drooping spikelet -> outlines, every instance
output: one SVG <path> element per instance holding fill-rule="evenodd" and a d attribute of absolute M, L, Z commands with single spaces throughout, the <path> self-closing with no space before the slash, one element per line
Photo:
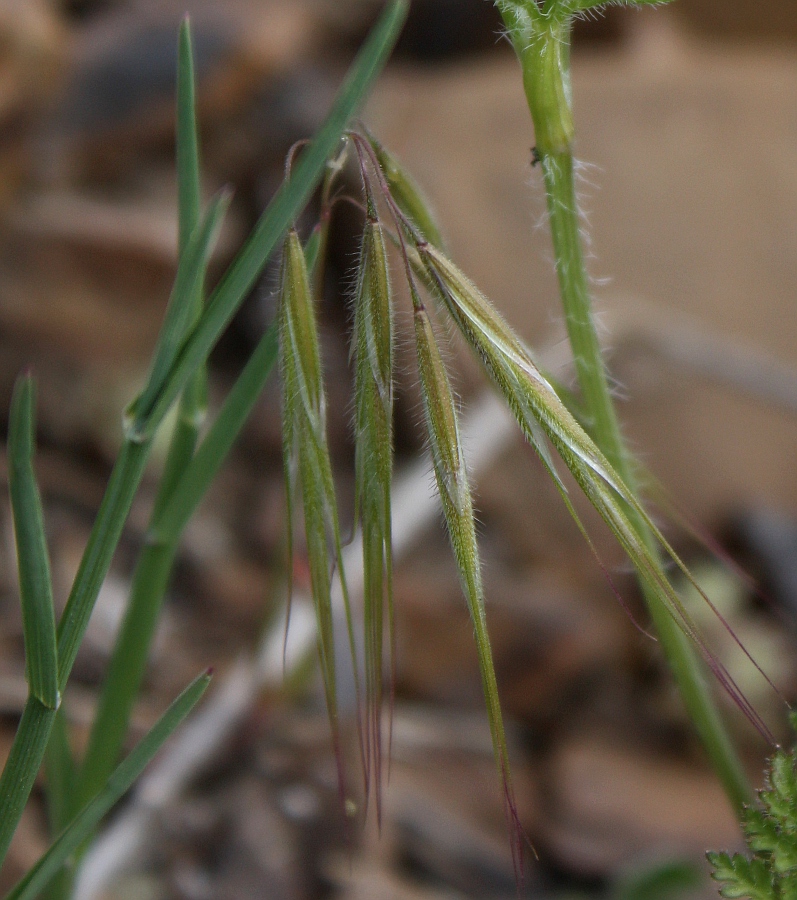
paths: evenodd
<path fill-rule="evenodd" d="M 512 838 L 513 858 L 518 876 L 521 872 L 520 832 L 510 774 L 508 752 L 486 619 L 484 599 L 472 501 L 460 438 L 457 413 L 448 377 L 438 349 L 428 314 L 412 285 L 416 346 L 424 413 L 431 457 L 446 524 L 474 628 L 483 689 L 485 695 L 495 757 L 504 788 L 505 808 Z"/>
<path fill-rule="evenodd" d="M 366 711 L 365 738 L 366 786 L 370 784 L 372 771 L 376 794 L 377 815 L 381 820 L 381 734 L 383 699 L 385 612 L 391 663 L 393 659 L 393 618 L 391 523 L 391 487 L 393 440 L 393 322 L 389 275 L 382 228 L 374 216 L 369 216 L 364 232 L 355 298 L 355 318 L 352 350 L 355 364 L 355 461 L 356 501 L 362 533 Z"/>
<path fill-rule="evenodd" d="M 333 570 L 336 566 L 341 584 L 355 673 L 357 669 L 355 648 L 345 576 L 342 566 L 342 547 L 332 470 L 325 429 L 325 404 L 320 354 L 314 307 L 303 250 L 297 233 L 291 230 L 286 238 L 282 260 L 279 319 L 281 369 L 283 385 L 283 453 L 286 477 L 289 547 L 289 572 L 292 565 L 292 522 L 297 488 L 300 489 L 312 595 L 317 621 L 319 654 L 326 698 L 336 751 L 340 765 L 340 754 L 331 592 Z"/>
<path fill-rule="evenodd" d="M 437 249 L 422 242 L 417 249 L 428 279 L 463 335 L 476 352 L 515 416 L 526 437 L 539 453 L 546 467 L 554 478 L 571 512 L 575 516 L 563 484 L 556 474 L 544 441 L 546 435 L 582 490 L 612 531 L 644 581 L 659 597 L 680 627 L 696 644 L 710 667 L 735 701 L 756 726 L 766 733 L 766 727 L 722 665 L 711 652 L 695 622 L 669 581 L 658 559 L 645 542 L 634 522 L 642 522 L 667 556 L 705 598 L 693 577 L 639 502 L 589 436 L 572 415 L 534 363 L 528 350 L 501 316 L 472 282 Z"/>

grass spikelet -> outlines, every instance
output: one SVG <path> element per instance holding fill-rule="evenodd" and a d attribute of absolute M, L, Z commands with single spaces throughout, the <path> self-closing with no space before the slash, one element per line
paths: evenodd
<path fill-rule="evenodd" d="M 505 810 L 512 839 L 513 862 L 519 880 L 521 872 L 520 832 L 510 774 L 508 754 L 491 648 L 486 624 L 485 605 L 475 528 L 473 507 L 459 434 L 458 419 L 449 380 L 438 349 L 429 316 L 412 286 L 417 357 L 428 438 L 435 476 L 450 539 L 474 628 L 480 669 L 495 757 L 504 788 Z"/>
<path fill-rule="evenodd" d="M 468 343 L 474 348 L 513 412 L 527 438 L 541 455 L 545 465 L 554 476 L 571 513 L 575 515 L 560 479 L 556 476 L 542 440 L 542 432 L 549 439 L 584 493 L 612 531 L 644 581 L 658 596 L 680 628 L 694 641 L 709 666 L 725 689 L 762 734 L 769 737 L 769 731 L 721 664 L 711 652 L 691 615 L 670 583 L 659 561 L 646 544 L 634 523 L 643 522 L 662 549 L 704 598 L 704 593 L 639 502 L 589 436 L 578 423 L 534 363 L 528 351 L 506 322 L 468 278 L 436 248 L 422 242 L 418 249 L 431 283 Z"/>
<path fill-rule="evenodd" d="M 325 429 L 325 404 L 320 353 L 315 314 L 303 250 L 297 232 L 290 230 L 283 251 L 279 322 L 281 368 L 283 381 L 283 450 L 286 479 L 288 523 L 289 571 L 292 565 L 292 529 L 296 490 L 300 489 L 313 600 L 317 621 L 319 655 L 328 710 L 343 791 L 342 766 L 335 673 L 335 655 L 331 593 L 333 568 L 337 567 L 341 584 L 355 674 L 357 670 L 356 655 L 349 601 L 342 561 L 342 546 L 332 470 Z"/>
<path fill-rule="evenodd" d="M 373 775 L 376 794 L 377 819 L 381 822 L 381 734 L 383 693 L 385 611 L 392 667 L 394 632 L 392 581 L 391 513 L 390 500 L 393 440 L 393 337 L 392 304 L 384 238 L 380 223 L 370 215 L 364 232 L 355 298 L 355 320 L 352 350 L 355 362 L 355 461 L 356 503 L 361 524 L 363 547 L 366 717 L 365 734 L 366 791 Z"/>

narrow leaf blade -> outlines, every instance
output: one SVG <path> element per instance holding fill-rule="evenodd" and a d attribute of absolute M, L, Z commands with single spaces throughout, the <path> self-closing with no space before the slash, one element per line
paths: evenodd
<path fill-rule="evenodd" d="M 107 778 L 120 758 L 131 712 L 143 678 L 150 648 L 175 556 L 181 528 L 169 542 L 148 541 L 141 552 L 133 578 L 128 605 L 110 660 L 91 731 L 80 769 L 78 784 L 71 794 L 71 806 L 74 811 L 94 795 Z M 194 71 L 190 24 L 187 15 L 181 24 L 178 41 L 177 83 L 176 144 L 179 225 L 178 248 L 181 259 L 190 252 L 191 240 L 199 221 L 201 204 L 199 145 L 197 128 Z M 205 366 L 200 366 L 184 391 L 150 520 L 150 535 L 154 529 L 193 456 L 206 405 L 207 384 Z M 193 327 L 201 313 L 204 288 L 203 272 L 185 297 L 183 318 L 187 329 Z"/>
<path fill-rule="evenodd" d="M 160 332 L 149 377 L 144 391 L 132 405 L 128 415 L 137 418 L 146 416 L 162 389 L 167 375 L 175 360 L 179 349 L 197 313 L 197 300 L 213 247 L 217 238 L 221 223 L 230 201 L 230 192 L 224 191 L 214 198 L 207 213 L 202 222 L 192 233 L 181 255 L 172 293 Z M 131 437 L 138 439 L 135 425 Z"/>
<path fill-rule="evenodd" d="M 210 673 L 205 673 L 199 677 L 182 692 L 153 727 L 109 778 L 105 788 L 96 795 L 72 821 L 50 848 L 7 896 L 5 900 L 32 900 L 47 884 L 69 857 L 92 832 L 100 820 L 132 785 L 152 758 L 200 699 L 210 682 Z"/>
<path fill-rule="evenodd" d="M 194 67 L 190 21 L 187 15 L 181 24 L 178 41 L 176 154 L 178 191 L 179 235 L 178 241 L 180 252 L 184 251 L 200 217 L 200 156 L 196 112 Z"/>
<path fill-rule="evenodd" d="M 48 708 L 57 709 L 60 699 L 58 688 L 56 634 L 50 567 L 45 535 L 42 505 L 33 467 L 35 421 L 35 384 L 30 374 L 21 376 L 15 387 L 10 411 L 8 444 L 9 462 L 9 485 L 16 542 L 26 659 L 27 678 L 31 692 Z"/>
<path fill-rule="evenodd" d="M 278 331 L 276 325 L 272 325 L 261 339 L 194 455 L 182 473 L 157 524 L 153 527 L 152 538 L 157 541 L 167 541 L 180 532 L 209 488 L 272 372 L 277 358 L 278 344 Z"/>
<path fill-rule="evenodd" d="M 29 696 L 21 717 L 9 755 L 0 778 L 0 866 L 4 859 L 40 767 L 56 715 L 56 710 L 45 707 L 35 696 Z"/>

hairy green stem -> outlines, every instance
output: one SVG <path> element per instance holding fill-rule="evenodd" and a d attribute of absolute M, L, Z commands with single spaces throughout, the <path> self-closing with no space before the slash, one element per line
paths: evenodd
<path fill-rule="evenodd" d="M 593 315 L 588 279 L 583 253 L 574 179 L 569 67 L 570 19 L 555 16 L 555 11 L 543 15 L 536 3 L 516 4 L 498 2 L 522 65 L 524 86 L 535 129 L 536 154 L 542 165 L 558 279 L 568 332 L 592 437 L 633 493 L 638 491 L 631 458 L 625 448 L 612 398 Z M 688 637 L 684 634 L 656 592 L 640 578 L 641 587 L 663 649 L 688 712 L 730 800 L 737 812 L 753 798 L 751 789 L 715 703 L 704 666 Z M 638 533 L 653 555 L 659 552 L 650 530 L 631 509 L 627 512 Z"/>

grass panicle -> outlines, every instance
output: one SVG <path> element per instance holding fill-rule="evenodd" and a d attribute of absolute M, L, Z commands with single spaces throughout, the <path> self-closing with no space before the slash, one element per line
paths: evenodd
<path fill-rule="evenodd" d="M 355 297 L 352 348 L 355 372 L 355 466 L 356 504 L 362 534 L 366 712 L 364 732 L 366 765 L 365 782 L 375 786 L 377 817 L 381 822 L 382 723 L 385 629 L 385 612 L 391 665 L 391 693 L 394 680 L 394 617 L 392 583 L 391 494 L 393 442 L 393 310 L 385 242 L 381 224 L 371 215 L 365 224 Z"/>

